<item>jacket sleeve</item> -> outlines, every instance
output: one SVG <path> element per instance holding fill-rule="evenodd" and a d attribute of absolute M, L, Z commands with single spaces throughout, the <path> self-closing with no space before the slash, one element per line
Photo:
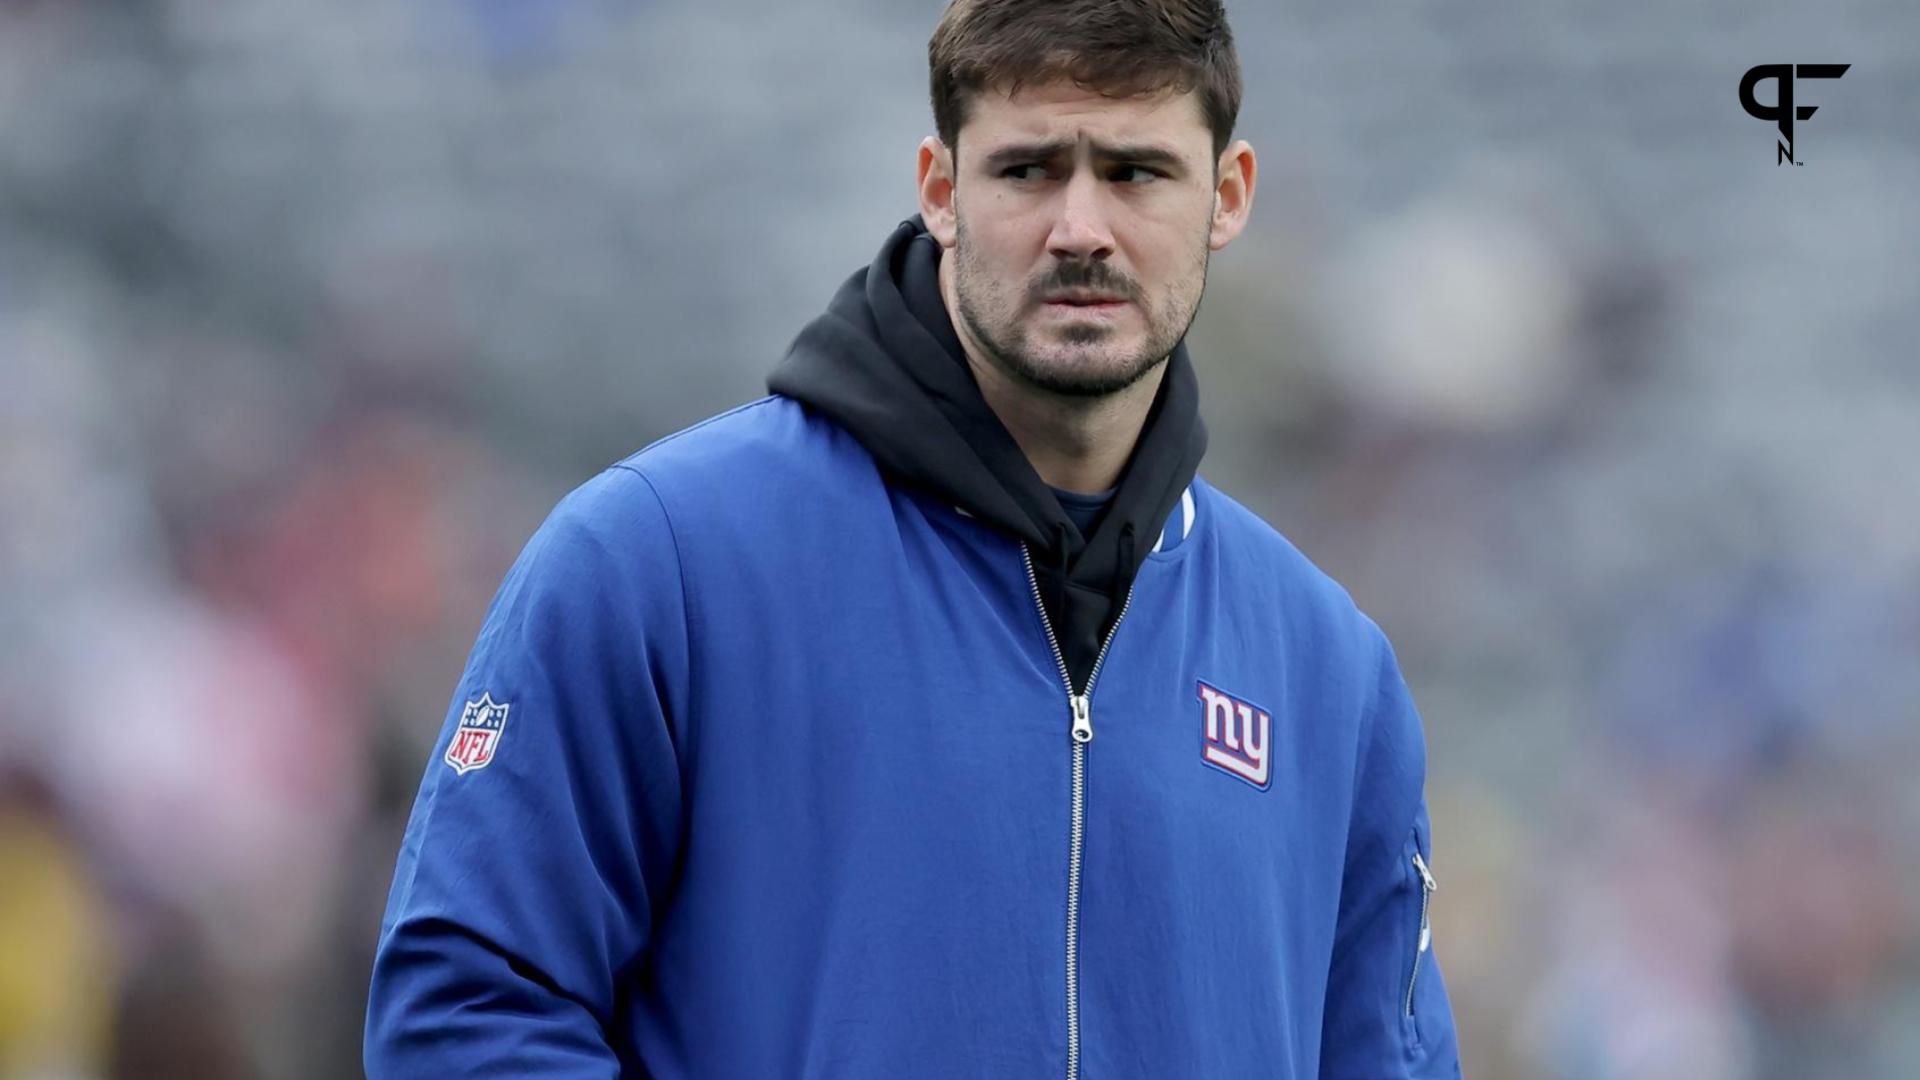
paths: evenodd
<path fill-rule="evenodd" d="M 1424 798 L 1425 748 L 1419 717 L 1384 635 L 1368 622 L 1377 653 L 1377 679 L 1360 735 L 1362 743 L 1323 1022 L 1321 1080 L 1451 1080 L 1461 1075 L 1454 1022 L 1429 929 L 1431 892 L 1421 866 L 1435 879 L 1429 822 Z"/>
<path fill-rule="evenodd" d="M 377 945 L 365 1028 L 364 1063 L 371 1079 L 428 1077 L 609 1078 L 619 1075 L 619 1060 L 608 1039 L 621 972 L 641 959 L 681 842 L 680 732 L 689 663 L 683 590 L 670 525 L 652 484 L 631 468 L 614 467 L 567 496 L 535 534 L 504 580 L 470 654 L 411 812 Z M 494 719 L 503 720 L 489 747 L 485 734 Z"/>

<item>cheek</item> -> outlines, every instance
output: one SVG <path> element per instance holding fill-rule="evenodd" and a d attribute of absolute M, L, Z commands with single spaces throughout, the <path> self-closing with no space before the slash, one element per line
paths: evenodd
<path fill-rule="evenodd" d="M 977 212 L 968 217 L 968 231 L 992 261 L 1006 263 L 1043 254 L 1049 227 L 1048 214 L 1030 198 L 1022 199 L 1016 194 L 998 192 L 985 197 Z"/>
<path fill-rule="evenodd" d="M 1027 285 L 1037 268 L 1022 256 L 1010 239 L 987 233 L 970 234 L 971 243 L 966 250 L 963 265 L 973 280 L 974 289 L 981 295 L 993 298 L 996 302 L 1015 303 L 1026 294 Z"/>
<path fill-rule="evenodd" d="M 1147 270 L 1164 290 L 1182 294 L 1199 288 L 1207 267 L 1208 233 L 1187 227 L 1170 226 L 1158 231 L 1153 248 L 1145 255 L 1152 260 Z"/>

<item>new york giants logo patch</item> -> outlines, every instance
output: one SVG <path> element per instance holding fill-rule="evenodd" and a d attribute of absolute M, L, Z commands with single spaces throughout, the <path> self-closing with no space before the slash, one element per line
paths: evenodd
<path fill-rule="evenodd" d="M 1201 704 L 1203 734 L 1202 761 L 1264 791 L 1271 785 L 1271 718 L 1269 713 L 1248 702 L 1241 700 L 1202 681 L 1197 682 L 1197 697 Z"/>
<path fill-rule="evenodd" d="M 493 702 L 489 693 L 483 693 L 482 699 L 466 702 L 459 724 L 443 759 L 460 774 L 485 767 L 492 761 L 502 735 L 510 704 Z"/>

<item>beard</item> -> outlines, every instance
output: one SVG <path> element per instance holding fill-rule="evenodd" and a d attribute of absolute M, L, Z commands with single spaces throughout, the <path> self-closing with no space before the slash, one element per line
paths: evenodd
<path fill-rule="evenodd" d="M 956 212 L 957 242 L 954 251 L 954 284 L 959 314 L 968 331 L 1002 372 L 1028 385 L 1067 398 L 1103 398 L 1129 388 L 1160 364 L 1186 334 L 1198 312 L 1210 259 L 1210 248 L 1203 233 L 1188 276 L 1169 285 L 1155 304 L 1134 280 L 1099 260 L 1061 261 L 1027 285 L 1012 286 L 976 264 L 964 217 Z M 1041 342 L 1035 318 L 1048 293 L 1067 288 L 1090 288 L 1124 297 L 1147 321 L 1147 334 L 1131 346 L 1132 332 L 1094 319 L 1070 321 L 1047 330 L 1047 340 Z"/>

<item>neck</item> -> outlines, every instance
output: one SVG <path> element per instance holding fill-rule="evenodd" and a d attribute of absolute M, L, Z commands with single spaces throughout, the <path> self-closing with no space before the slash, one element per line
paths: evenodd
<path fill-rule="evenodd" d="M 947 260 L 943 259 L 939 271 L 942 296 L 983 398 L 1015 440 L 1041 480 L 1056 488 L 1081 493 L 1100 493 L 1114 487 L 1131 456 L 1168 365 L 1163 361 L 1126 389 L 1100 397 L 1065 396 L 1036 386 L 1005 370 L 971 334 L 954 301 Z"/>

